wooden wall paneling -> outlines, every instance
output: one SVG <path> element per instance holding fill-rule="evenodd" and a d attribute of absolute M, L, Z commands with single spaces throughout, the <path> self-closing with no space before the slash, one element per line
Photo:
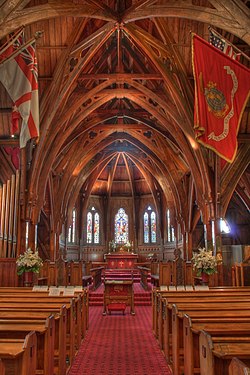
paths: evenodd
<path fill-rule="evenodd" d="M 160 263 L 159 266 L 159 286 L 167 285 L 171 285 L 172 283 L 172 262 L 169 262 L 165 263 Z"/>
<path fill-rule="evenodd" d="M 18 279 L 16 263 L 16 259 L 10 258 L 4 258 L 0 259 L 0 286 L 3 287 L 13 287 L 18 286 Z"/>

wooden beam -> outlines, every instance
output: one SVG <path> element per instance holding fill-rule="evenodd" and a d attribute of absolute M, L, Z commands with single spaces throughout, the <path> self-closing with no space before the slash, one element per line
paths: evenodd
<path fill-rule="evenodd" d="M 80 82 L 87 79 L 99 80 L 103 80 L 114 79 L 120 81 L 126 82 L 127 79 L 131 80 L 163 80 L 163 78 L 161 74 L 157 73 L 110 73 L 112 74 L 102 73 L 98 74 L 92 73 L 94 74 L 81 74 L 79 78 L 78 77 L 78 82 Z"/>
<path fill-rule="evenodd" d="M 15 138 L 3 139 L 5 138 L 0 138 L 0 146 L 19 146 L 19 138 L 16 138 L 16 135 Z"/>

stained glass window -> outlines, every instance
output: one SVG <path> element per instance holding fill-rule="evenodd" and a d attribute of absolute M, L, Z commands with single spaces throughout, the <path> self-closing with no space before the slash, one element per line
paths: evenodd
<path fill-rule="evenodd" d="M 91 212 L 90 210 L 87 214 L 87 243 L 91 243 L 98 244 L 100 243 L 100 216 L 98 212 L 97 213 L 95 207 L 91 207 Z"/>
<path fill-rule="evenodd" d="M 149 243 L 149 231 L 148 218 L 148 214 L 146 211 L 144 214 L 144 243 Z"/>
<path fill-rule="evenodd" d="M 168 242 L 173 242 L 175 239 L 175 233 L 174 228 L 171 224 L 170 215 L 170 211 L 168 208 L 167 213 L 167 238 Z"/>
<path fill-rule="evenodd" d="M 157 239 L 157 235 L 156 218 L 156 214 L 149 205 L 144 213 L 143 220 L 144 239 L 144 243 L 156 243 Z"/>
<path fill-rule="evenodd" d="M 120 244 L 124 244 L 128 242 L 128 216 L 123 208 L 120 208 L 115 216 L 115 243 Z"/>
<path fill-rule="evenodd" d="M 99 226 L 99 214 L 96 212 L 94 215 L 94 243 L 97 244 L 99 243 L 99 233 L 100 235 Z"/>
<path fill-rule="evenodd" d="M 92 214 L 93 213 L 89 212 L 87 214 L 87 243 L 92 243 Z"/>
<path fill-rule="evenodd" d="M 154 211 L 152 211 L 150 216 L 151 218 L 151 241 L 152 243 L 156 243 L 156 215 Z"/>
<path fill-rule="evenodd" d="M 171 233 L 170 218 L 170 212 L 168 208 L 167 213 L 167 238 L 168 242 L 171 242 Z"/>
<path fill-rule="evenodd" d="M 71 224 L 69 225 L 68 230 L 68 242 L 71 243 L 75 243 L 76 239 L 76 209 L 74 208 L 72 212 Z"/>
<path fill-rule="evenodd" d="M 76 231 L 76 211 L 77 210 L 73 209 L 72 216 L 72 242 L 74 243 L 76 239 L 76 235 L 75 237 Z"/>

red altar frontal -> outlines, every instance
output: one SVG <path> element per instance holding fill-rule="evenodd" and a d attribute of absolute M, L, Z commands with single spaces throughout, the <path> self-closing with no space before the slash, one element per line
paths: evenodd
<path fill-rule="evenodd" d="M 135 267 L 135 263 L 136 263 L 138 259 L 138 255 L 127 252 L 114 252 L 116 253 L 106 254 L 106 258 L 107 264 L 108 262 L 107 268 L 114 269 L 134 269 Z"/>

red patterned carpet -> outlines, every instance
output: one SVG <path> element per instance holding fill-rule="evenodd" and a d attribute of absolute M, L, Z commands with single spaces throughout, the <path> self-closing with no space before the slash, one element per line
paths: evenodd
<path fill-rule="evenodd" d="M 102 316 L 102 307 L 90 307 L 90 324 L 89 329 L 68 375 L 165 375 L 172 374 L 154 336 L 152 330 L 152 308 L 149 306 L 137 306 L 135 309 L 136 316 L 130 316 L 128 307 L 124 316 L 119 312 L 110 315 Z"/>

